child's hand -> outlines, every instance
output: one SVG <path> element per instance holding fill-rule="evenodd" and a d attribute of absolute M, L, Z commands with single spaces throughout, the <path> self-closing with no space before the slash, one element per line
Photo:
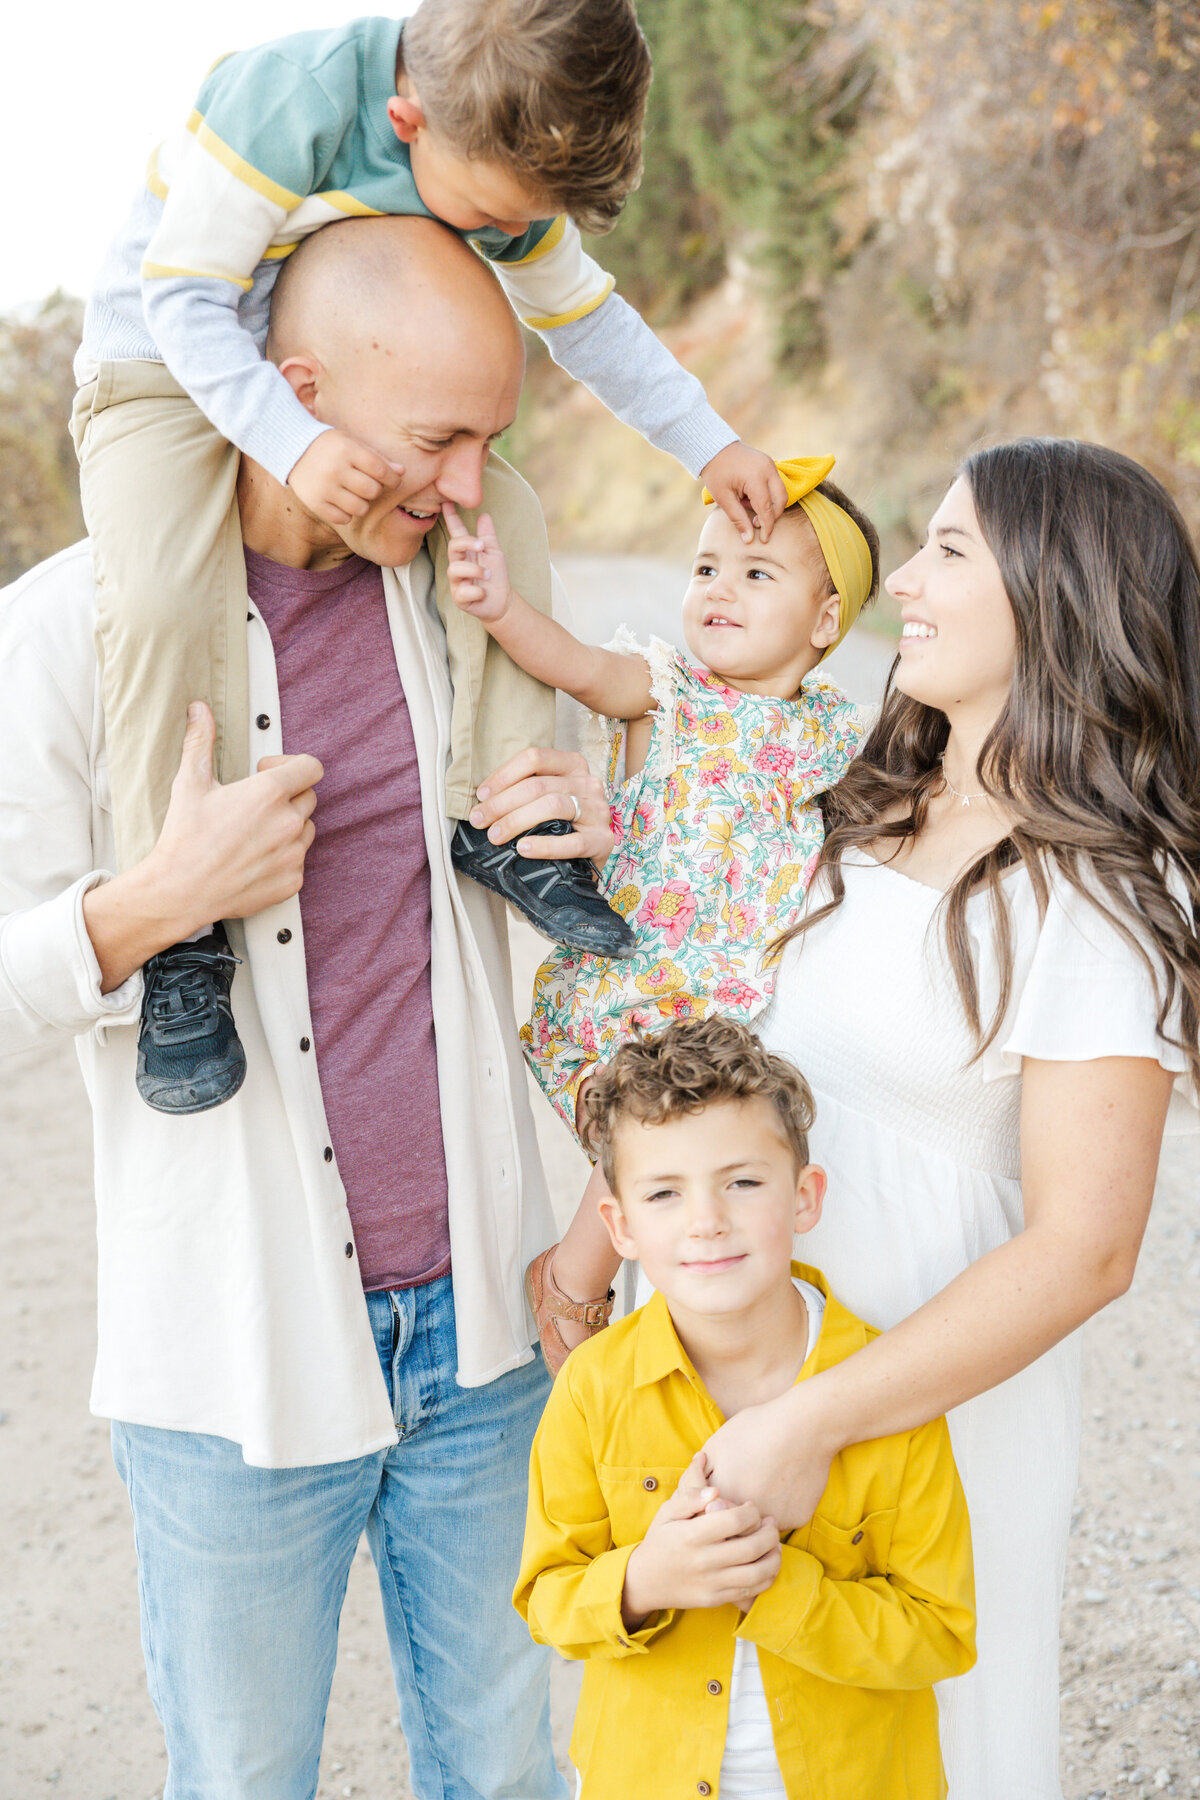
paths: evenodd
<path fill-rule="evenodd" d="M 715 1488 L 710 1486 L 708 1490 L 717 1496 L 709 1501 L 704 1509 L 707 1514 L 728 1510 L 731 1504 L 718 1495 Z M 756 1596 L 756 1592 L 744 1590 L 733 1597 L 733 1603 L 737 1605 L 742 1612 L 748 1612 Z M 711 1472 L 709 1479 L 711 1484 Z"/>
<path fill-rule="evenodd" d="M 697 1453 L 674 1493 L 660 1509 L 644 1540 L 636 1547 L 628 1560 L 621 1611 L 628 1629 L 637 1631 L 650 1613 L 670 1608 L 705 1608 L 733 1604 L 744 1607 L 773 1583 L 781 1565 L 780 1539 L 774 1520 L 761 1518 L 754 1504 L 712 1507 L 718 1491 L 708 1483 L 704 1452 Z"/>
<path fill-rule="evenodd" d="M 374 501 L 384 492 L 397 488 L 404 474 L 403 466 L 388 461 L 347 433 L 329 429 L 316 438 L 293 467 L 287 483 L 305 507 L 324 522 L 339 528 L 365 515 Z"/>
<path fill-rule="evenodd" d="M 451 593 L 457 606 L 485 623 L 497 623 L 506 614 L 511 594 L 505 558 L 490 516 L 484 513 L 478 517 L 475 537 L 469 534 L 452 503 L 444 502 L 443 509 L 448 535 L 448 576 Z"/>
<path fill-rule="evenodd" d="M 762 541 L 767 541 L 778 518 L 786 508 L 787 498 L 781 477 L 772 459 L 742 441 L 735 441 L 713 457 L 701 472 L 703 483 L 747 543 L 753 542 L 756 526 Z"/>

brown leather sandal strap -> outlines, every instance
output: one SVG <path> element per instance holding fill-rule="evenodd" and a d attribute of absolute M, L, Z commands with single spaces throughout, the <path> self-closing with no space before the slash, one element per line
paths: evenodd
<path fill-rule="evenodd" d="M 610 1287 L 605 1296 L 578 1302 L 571 1300 L 557 1285 L 552 1274 L 552 1258 L 547 1252 L 547 1260 L 539 1272 L 544 1283 L 540 1306 L 554 1316 L 585 1325 L 594 1331 L 608 1324 L 615 1300 L 615 1291 Z"/>

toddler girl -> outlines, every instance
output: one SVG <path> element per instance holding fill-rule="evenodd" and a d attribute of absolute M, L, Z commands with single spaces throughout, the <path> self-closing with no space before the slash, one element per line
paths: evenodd
<path fill-rule="evenodd" d="M 574 1132 L 580 1088 L 629 1036 L 717 1010 L 747 1020 L 765 1007 L 773 988 L 770 943 L 795 922 L 824 836 L 818 796 L 840 778 L 862 733 L 856 708 L 839 689 L 812 673 L 878 591 L 878 537 L 872 525 L 828 478 L 833 457 L 779 462 L 789 504 L 767 544 L 745 541 L 716 508 L 704 525 L 682 611 L 687 657 L 657 639 L 642 647 L 623 629 L 610 649 L 590 647 L 525 603 L 509 586 L 501 548 L 485 515 L 472 538 L 447 506 L 450 587 L 457 604 L 478 617 L 511 658 L 543 682 L 566 691 L 606 722 L 616 847 L 601 872 L 601 887 L 635 932 L 635 951 L 621 961 L 558 948 L 536 974 L 532 1018 L 521 1034 L 530 1065 L 551 1102 Z M 565 1238 L 531 1263 L 526 1284 L 548 1367 L 558 1369 L 573 1346 L 608 1322 L 617 1261 L 596 1207 L 606 1186 L 597 1168 Z"/>

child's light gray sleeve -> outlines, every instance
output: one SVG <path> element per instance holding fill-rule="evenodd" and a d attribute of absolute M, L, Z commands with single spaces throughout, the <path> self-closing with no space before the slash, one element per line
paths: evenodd
<path fill-rule="evenodd" d="M 176 277 L 143 282 L 143 296 L 147 325 L 168 369 L 222 435 L 285 484 L 297 461 L 321 432 L 328 429 L 308 413 L 275 365 L 267 361 L 237 315 L 241 289 L 233 282 L 210 277 Z"/>
<path fill-rule="evenodd" d="M 636 311 L 613 292 L 600 305 L 577 320 L 537 331 L 554 361 L 597 396 L 613 414 L 677 460 L 696 478 L 718 452 L 738 439 L 738 435 L 712 408 L 698 379 L 686 371 Z"/>

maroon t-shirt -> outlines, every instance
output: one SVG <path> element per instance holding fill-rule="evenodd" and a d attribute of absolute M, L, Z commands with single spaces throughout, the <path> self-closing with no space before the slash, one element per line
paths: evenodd
<path fill-rule="evenodd" d="M 430 888 L 414 736 L 388 627 L 381 571 L 357 556 L 329 571 L 290 568 L 247 550 L 248 588 L 270 631 L 277 665 L 284 751 L 318 756 L 324 767 L 300 897 L 313 1037 L 330 1134 L 348 1199 L 364 1287 L 368 1290 L 419 1285 L 445 1274 L 450 1266 L 447 1195 L 430 985 Z"/>

